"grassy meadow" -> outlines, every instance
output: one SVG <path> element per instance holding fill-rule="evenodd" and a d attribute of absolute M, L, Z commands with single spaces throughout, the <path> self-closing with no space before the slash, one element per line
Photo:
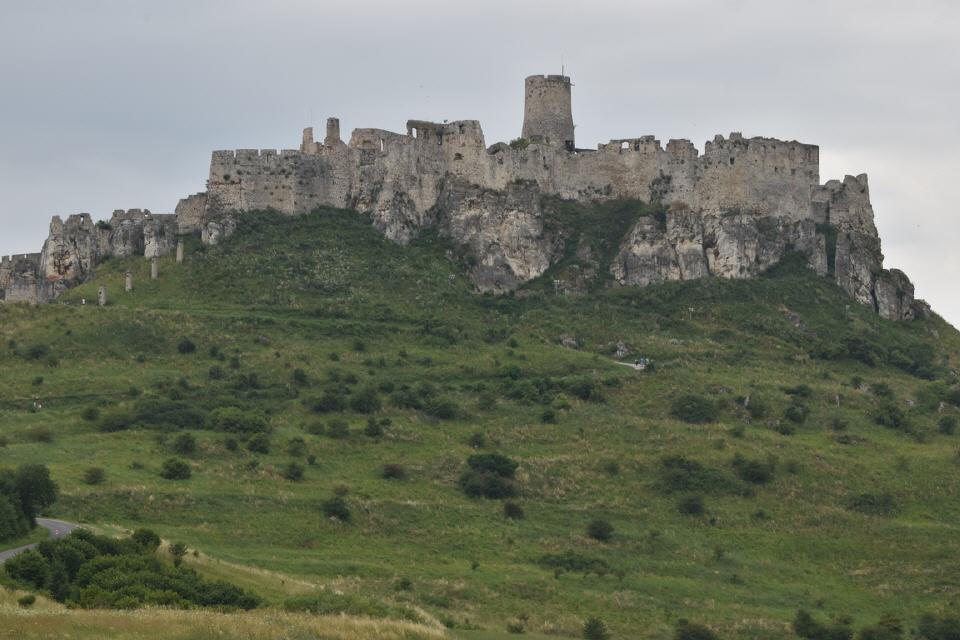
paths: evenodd
<path fill-rule="evenodd" d="M 907 323 L 885 322 L 791 260 L 756 281 L 708 280 L 562 296 L 540 281 L 502 298 L 473 294 L 455 248 L 430 234 L 406 248 L 385 241 L 356 213 L 320 211 L 306 216 L 246 215 L 236 235 L 219 247 L 190 243 L 183 265 L 165 257 L 155 282 L 145 260 L 107 261 L 90 281 L 48 307 L 0 306 L 0 464 L 47 463 L 62 492 L 50 515 L 112 532 L 146 527 L 193 550 L 184 563 L 259 593 L 269 605 L 248 614 L 153 610 L 130 612 L 67 610 L 44 600 L 25 611 L 2 593 L 0 628 L 22 628 L 21 637 L 147 637 L 161 625 L 167 638 L 505 638 L 521 628 L 531 638 L 578 638 L 587 617 L 602 618 L 614 638 L 670 638 L 680 618 L 706 624 L 724 638 L 791 638 L 790 622 L 799 607 L 823 617 L 850 616 L 858 627 L 891 613 L 911 625 L 921 612 L 956 608 L 960 583 L 960 436 L 949 432 L 956 414 L 960 335 L 938 317 Z M 496 451 L 518 462 L 514 518 L 504 515 L 504 500 L 467 497 L 458 483 L 469 456 Z M 216 428 L 214 417 L 226 407 L 262 417 L 269 426 L 267 451 L 253 451 L 246 435 Z M 676 417 L 677 400 L 691 395 L 705 402 L 707 415 L 687 422 Z M 616 363 L 618 342 L 655 364 L 643 372 Z M 173 457 L 188 462 L 190 479 L 163 479 L 163 463 Z M 338 495 L 350 518 L 330 517 L 323 507 Z M 606 541 L 587 534 L 595 519 L 613 526 Z M 100 284 L 107 284 L 110 304 L 102 309 L 90 304 Z M 134 271 L 135 290 L 123 292 L 123 272 Z M 91 467 L 105 470 L 102 483 L 86 482 Z M 186 431 L 196 442 L 191 452 L 176 441 Z"/>

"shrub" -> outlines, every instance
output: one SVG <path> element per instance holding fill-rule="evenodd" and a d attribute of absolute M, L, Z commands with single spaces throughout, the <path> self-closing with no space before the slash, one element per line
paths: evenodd
<path fill-rule="evenodd" d="M 796 424 L 803 424 L 808 417 L 810 412 L 809 408 L 805 405 L 795 403 L 788 406 L 784 412 L 784 418 L 787 420 Z"/>
<path fill-rule="evenodd" d="M 131 536 L 131 539 L 142 549 L 148 551 L 155 551 L 161 545 L 161 539 L 158 534 L 148 529 L 144 529 L 136 529 Z"/>
<path fill-rule="evenodd" d="M 765 484 L 773 480 L 775 469 L 775 464 L 772 460 L 764 461 L 749 459 L 737 453 L 732 461 L 732 465 L 738 475 L 742 480 L 756 484 Z"/>
<path fill-rule="evenodd" d="M 447 398 L 430 398 L 423 404 L 423 410 L 428 416 L 442 420 L 454 420 L 459 414 L 459 408 L 455 402 Z"/>
<path fill-rule="evenodd" d="M 300 386 L 304 386 L 308 385 L 309 381 L 308 375 L 306 373 L 302 368 L 295 368 L 292 374 L 292 379 L 293 383 Z"/>
<path fill-rule="evenodd" d="M 684 422 L 692 424 L 700 424 L 714 422 L 718 416 L 718 409 L 715 403 L 708 399 L 697 395 L 689 394 L 678 397 L 674 400 L 671 406 L 671 411 L 674 416 Z"/>
<path fill-rule="evenodd" d="M 894 393 L 892 389 L 885 383 L 879 382 L 881 383 L 873 383 L 870 388 L 873 394 L 878 397 L 886 398 L 891 399 L 894 397 Z"/>
<path fill-rule="evenodd" d="M 594 519 L 587 526 L 586 532 L 589 537 L 600 542 L 607 542 L 612 538 L 614 530 L 613 524 L 603 519 Z"/>
<path fill-rule="evenodd" d="M 31 594 L 28 594 L 21 597 L 17 600 L 18 605 L 23 608 L 29 608 L 35 603 L 36 599 L 35 595 Z"/>
<path fill-rule="evenodd" d="M 94 406 L 86 407 L 81 414 L 82 419 L 88 422 L 93 422 L 97 421 L 100 417 L 100 409 Z"/>
<path fill-rule="evenodd" d="M 610 635 L 604 622 L 600 619 L 595 617 L 590 617 L 584 624 L 582 637 L 586 640 L 608 640 Z"/>
<path fill-rule="evenodd" d="M 179 342 L 177 346 L 178 352 L 182 354 L 191 354 L 195 352 L 197 348 L 195 343 L 191 339 L 184 337 Z"/>
<path fill-rule="evenodd" d="M 360 389 L 354 394 L 350 398 L 349 406 L 354 412 L 368 414 L 377 412 L 381 409 L 382 403 L 377 390 L 373 386 Z"/>
<path fill-rule="evenodd" d="M 211 424 L 216 430 L 241 434 L 269 433 L 270 425 L 262 412 L 254 410 L 250 411 L 245 411 L 235 407 L 220 407 L 211 412 Z"/>
<path fill-rule="evenodd" d="M 106 476 L 105 469 L 98 467 L 92 467 L 85 470 L 83 477 L 84 482 L 89 485 L 97 485 L 102 484 L 105 480 Z"/>
<path fill-rule="evenodd" d="M 189 479 L 192 474 L 191 466 L 186 462 L 180 459 L 174 458 L 169 458 L 162 463 L 160 475 L 162 478 L 170 480 L 182 480 Z"/>
<path fill-rule="evenodd" d="M 484 449 L 487 445 L 487 440 L 485 434 L 481 432 L 475 432 L 470 435 L 467 441 L 467 445 L 475 449 Z"/>
<path fill-rule="evenodd" d="M 792 387 L 783 388 L 784 393 L 791 396 L 803 398 L 808 398 L 812 396 L 813 391 L 806 383 Z"/>
<path fill-rule="evenodd" d="M 173 441 L 172 446 L 172 450 L 176 453 L 182 455 L 191 455 L 195 453 L 197 449 L 196 438 L 190 433 L 186 432 L 177 435 Z"/>
<path fill-rule="evenodd" d="M 513 520 L 520 520 L 525 518 L 525 513 L 523 507 L 518 503 L 511 501 L 507 501 L 503 503 L 503 514 L 505 518 Z"/>
<path fill-rule="evenodd" d="M 345 410 L 347 405 L 343 394 L 337 391 L 331 390 L 326 390 L 320 397 L 313 400 L 310 405 L 312 410 L 316 413 L 320 413 L 339 412 Z"/>
<path fill-rule="evenodd" d="M 326 430 L 326 435 L 331 438 L 336 439 L 345 439 L 349 437 L 350 433 L 348 424 L 342 420 L 332 420 Z"/>
<path fill-rule="evenodd" d="M 384 465 L 381 475 L 384 479 L 399 480 L 403 480 L 407 478 L 407 473 L 405 468 L 399 464 L 392 463 Z"/>
<path fill-rule="evenodd" d="M 303 466 L 295 462 L 288 462 L 283 468 L 281 473 L 284 478 L 290 481 L 294 481 L 295 482 L 303 480 L 305 471 Z"/>
<path fill-rule="evenodd" d="M 695 516 L 699 516 L 704 514 L 706 510 L 703 497 L 697 494 L 695 494 L 682 498 L 677 506 L 678 510 L 682 515 Z"/>
<path fill-rule="evenodd" d="M 208 378 L 211 380 L 221 380 L 225 378 L 225 372 L 223 368 L 219 365 L 214 365 L 209 369 L 208 374 Z"/>
<path fill-rule="evenodd" d="M 300 437 L 295 437 L 290 439 L 287 445 L 286 451 L 288 455 L 295 457 L 301 457 L 305 455 L 307 447 L 304 439 Z"/>
<path fill-rule="evenodd" d="M 736 480 L 717 470 L 704 467 L 700 462 L 678 455 L 670 455 L 661 459 L 657 488 L 664 493 L 695 492 L 724 493 L 742 494 L 746 492 L 744 486 Z"/>
<path fill-rule="evenodd" d="M 906 414 L 900 406 L 893 402 L 887 402 L 874 409 L 872 417 L 874 422 L 878 425 L 900 430 L 907 430 L 908 424 Z"/>
<path fill-rule="evenodd" d="M 957 416 L 947 415 L 941 417 L 938 422 L 938 428 L 940 433 L 946 435 L 954 435 L 958 425 L 958 420 Z"/>
<path fill-rule="evenodd" d="M 459 482 L 462 490 L 470 497 L 482 497 L 492 499 L 508 498 L 517 495 L 517 489 L 514 478 L 518 463 L 498 453 L 474 454 L 467 459 L 468 468 L 461 476 Z"/>
<path fill-rule="evenodd" d="M 547 408 L 541 415 L 541 422 L 548 424 L 555 424 L 557 421 L 557 414 L 555 410 L 551 408 Z"/>
<path fill-rule="evenodd" d="M 29 585 L 34 588 L 41 589 L 48 585 L 50 574 L 50 567 L 47 559 L 36 550 L 32 549 L 6 561 L 4 565 L 7 574 L 15 580 Z"/>
<path fill-rule="evenodd" d="M 924 640 L 957 640 L 960 636 L 960 616 L 952 613 L 941 614 L 927 613 L 921 616 L 917 626 L 917 635 Z"/>
<path fill-rule="evenodd" d="M 679 621 L 674 634 L 674 640 L 719 640 L 719 636 L 707 627 L 696 623 L 692 623 L 685 620 Z"/>
<path fill-rule="evenodd" d="M 370 416 L 364 429 L 364 433 L 367 437 L 376 438 L 383 436 L 384 432 L 382 424 L 374 417 Z"/>
<path fill-rule="evenodd" d="M 270 447 L 270 439 L 266 434 L 260 433 L 252 436 L 247 442 L 247 449 L 252 452 L 257 453 L 265 454 L 269 453 Z"/>
<path fill-rule="evenodd" d="M 324 514 L 327 518 L 336 519 L 345 523 L 350 522 L 351 518 L 351 512 L 348 504 L 346 500 L 343 496 L 335 496 L 322 503 L 321 507 Z"/>
<path fill-rule="evenodd" d="M 238 450 L 239 446 L 238 442 L 235 438 L 229 437 L 224 440 L 224 447 L 229 451 L 234 452 Z"/>
<path fill-rule="evenodd" d="M 182 542 L 178 542 L 176 543 L 172 543 L 169 548 L 169 552 L 173 559 L 174 566 L 178 567 L 181 565 L 183 558 L 187 555 L 188 548 L 186 544 Z"/>
<path fill-rule="evenodd" d="M 853 637 L 853 632 L 845 622 L 822 623 L 816 620 L 807 612 L 800 609 L 797 613 L 793 623 L 793 627 L 796 635 L 807 640 L 851 640 Z"/>

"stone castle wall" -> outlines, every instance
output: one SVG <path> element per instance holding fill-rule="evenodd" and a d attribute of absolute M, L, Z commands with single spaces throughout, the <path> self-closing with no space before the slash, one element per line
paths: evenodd
<path fill-rule="evenodd" d="M 662 203 L 667 209 L 663 220 L 640 220 L 624 237 L 610 272 L 620 285 L 641 285 L 668 280 L 715 276 L 751 278 L 777 262 L 787 251 L 803 251 L 815 272 L 832 272 L 838 283 L 858 301 L 893 319 L 915 315 L 911 286 L 903 273 L 884 270 L 865 174 L 820 184 L 818 146 L 731 133 L 706 142 L 702 153 L 687 139 L 670 139 L 664 147 L 653 135 L 615 139 L 589 150 L 575 148 L 570 79 L 565 76 L 531 76 L 526 79 L 523 139 L 487 146 L 479 121 L 443 122 L 408 120 L 405 134 L 372 128 L 354 129 L 347 144 L 341 140 L 339 119 L 328 118 L 323 142 L 315 140 L 313 128 L 304 129 L 299 149 L 248 149 L 213 151 L 206 191 L 180 200 L 173 216 L 138 210 L 116 211 L 108 225 L 95 225 L 87 214 L 54 219 L 31 283 L 25 269 L 0 271 L 0 287 L 8 300 L 28 296 L 31 285 L 40 301 L 81 280 L 105 257 L 162 256 L 174 250 L 177 234 L 199 233 L 204 243 L 215 244 L 235 228 L 234 212 L 270 209 L 293 215 L 326 206 L 368 212 L 377 228 L 396 242 L 407 243 L 426 227 L 437 227 L 476 257 L 472 278 L 480 290 L 508 291 L 544 273 L 558 256 L 558 239 L 546 231 L 539 199 L 546 195 L 584 203 L 625 199 Z M 835 229 L 836 245 L 828 247 L 824 224 Z"/>

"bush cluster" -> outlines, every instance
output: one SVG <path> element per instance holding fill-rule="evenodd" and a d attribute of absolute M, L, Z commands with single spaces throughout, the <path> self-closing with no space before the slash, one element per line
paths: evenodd
<path fill-rule="evenodd" d="M 83 608 L 132 609 L 147 605 L 183 608 L 202 606 L 230 609 L 253 609 L 261 604 L 259 597 L 223 581 L 209 581 L 202 578 L 193 570 L 168 566 L 156 554 L 159 537 L 148 531 L 138 531 L 130 538 L 118 539 L 95 535 L 84 530 L 75 530 L 69 537 L 43 541 L 35 548 L 5 562 L 7 575 L 25 587 L 47 591 L 56 601 Z"/>
<path fill-rule="evenodd" d="M 515 473 L 518 467 L 518 463 L 501 454 L 495 453 L 483 453 L 470 456 L 467 460 L 468 467 L 462 474 L 459 480 L 460 487 L 470 497 L 481 497 L 491 499 L 511 498 L 517 495 L 518 489 L 515 480 Z"/>

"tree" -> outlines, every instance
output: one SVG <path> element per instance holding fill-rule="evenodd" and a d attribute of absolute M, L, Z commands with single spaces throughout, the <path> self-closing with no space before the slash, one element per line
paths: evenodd
<path fill-rule="evenodd" d="M 181 542 L 170 544 L 169 552 L 173 559 L 173 562 L 176 567 L 180 566 L 186 553 L 187 555 L 188 548 L 186 544 Z"/>
<path fill-rule="evenodd" d="M 151 530 L 141 528 L 134 531 L 131 538 L 139 547 L 145 551 L 153 552 L 160 546 L 161 540 L 158 534 Z"/>
<path fill-rule="evenodd" d="M 182 460 L 174 458 L 170 458 L 163 462 L 160 474 L 164 479 L 173 480 L 182 480 L 189 479 L 193 473 L 188 463 Z"/>
<path fill-rule="evenodd" d="M 51 480 L 49 470 L 45 465 L 37 464 L 26 464 L 19 467 L 15 475 L 14 485 L 20 508 L 32 526 L 35 526 L 36 515 L 44 508 L 49 506 L 56 501 L 58 490 L 57 485 Z"/>
<path fill-rule="evenodd" d="M 595 519 L 588 524 L 587 529 L 587 533 L 589 537 L 601 542 L 609 541 L 613 537 L 614 527 L 610 522 L 602 519 Z"/>

